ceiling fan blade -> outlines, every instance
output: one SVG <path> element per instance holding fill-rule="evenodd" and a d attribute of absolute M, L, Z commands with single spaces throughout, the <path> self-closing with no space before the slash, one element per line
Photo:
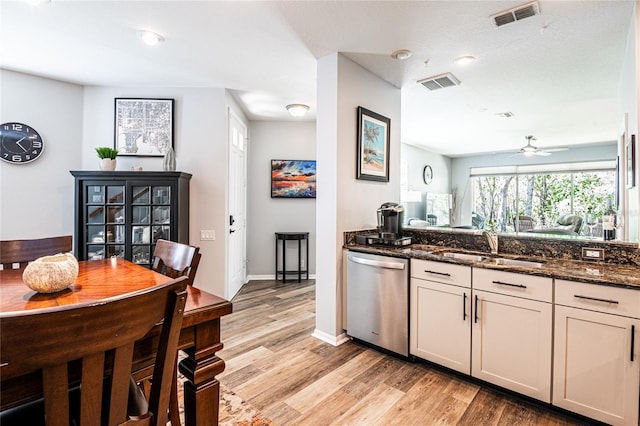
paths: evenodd
<path fill-rule="evenodd" d="M 566 147 L 560 147 L 558 148 L 554 148 L 544 149 L 544 151 L 549 152 L 557 152 L 566 151 L 570 149 Z"/>
<path fill-rule="evenodd" d="M 535 152 L 534 155 L 541 156 L 550 156 L 551 154 L 551 153 L 546 151 L 540 150 L 539 150 Z"/>

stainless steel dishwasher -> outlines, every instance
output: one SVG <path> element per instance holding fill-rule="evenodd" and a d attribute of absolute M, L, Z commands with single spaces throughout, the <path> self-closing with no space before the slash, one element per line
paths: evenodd
<path fill-rule="evenodd" d="M 352 337 L 407 357 L 409 352 L 408 332 L 409 300 L 409 290 L 408 277 L 409 261 L 405 259 L 349 251 L 347 265 L 347 334 Z"/>

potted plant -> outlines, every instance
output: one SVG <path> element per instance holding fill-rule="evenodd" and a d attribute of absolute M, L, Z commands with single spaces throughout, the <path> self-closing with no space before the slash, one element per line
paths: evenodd
<path fill-rule="evenodd" d="M 115 170 L 116 166 L 116 157 L 118 153 L 116 149 L 109 147 L 97 147 L 95 149 L 98 156 L 100 160 L 99 166 L 102 171 L 111 171 Z"/>

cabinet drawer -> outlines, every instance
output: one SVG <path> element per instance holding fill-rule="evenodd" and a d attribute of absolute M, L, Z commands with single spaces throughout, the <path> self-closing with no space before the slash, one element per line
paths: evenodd
<path fill-rule="evenodd" d="M 509 295 L 529 299 L 542 301 L 551 303 L 553 292 L 553 280 L 550 278 L 500 271 L 489 269 L 473 268 L 473 287 L 474 289 Z"/>
<path fill-rule="evenodd" d="M 636 290 L 602 285 L 562 280 L 555 280 L 555 298 L 556 304 L 631 317 L 640 318 L 640 290 Z"/>
<path fill-rule="evenodd" d="M 411 259 L 411 276 L 417 278 L 466 287 L 471 287 L 471 267 L 441 262 L 428 261 L 419 259 Z"/>

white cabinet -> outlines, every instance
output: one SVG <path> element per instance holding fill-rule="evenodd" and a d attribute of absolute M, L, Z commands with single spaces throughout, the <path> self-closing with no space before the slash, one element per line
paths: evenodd
<path fill-rule="evenodd" d="M 472 364 L 471 375 L 486 381 L 546 402 L 551 402 L 552 328 L 552 303 L 553 281 L 549 278 L 531 276 L 488 269 L 473 269 L 473 289 Z"/>
<path fill-rule="evenodd" d="M 470 375 L 471 325 L 471 288 L 471 267 L 413 259 L 411 263 L 410 298 L 411 302 L 410 315 L 410 353 L 416 356 Z"/>
<path fill-rule="evenodd" d="M 638 333 L 640 329 L 640 291 L 560 280 L 556 280 L 553 404 L 558 406 L 613 425 L 638 425 L 640 382 L 640 346 Z"/>

